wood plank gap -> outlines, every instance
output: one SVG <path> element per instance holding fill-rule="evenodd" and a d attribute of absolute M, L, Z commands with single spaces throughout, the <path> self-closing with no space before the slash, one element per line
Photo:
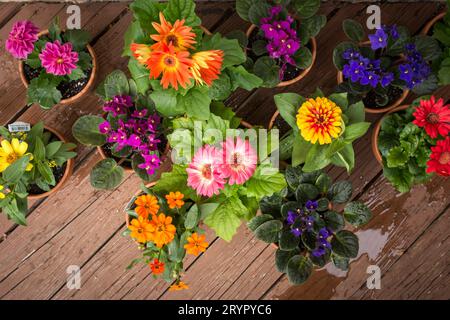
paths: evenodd
<path fill-rule="evenodd" d="M 6 16 L 5 17 L 0 23 L 0 29 L 3 28 L 16 14 L 27 4 L 21 4 L 17 3 L 15 8 Z M 9 3 L 10 5 L 13 3 Z M 8 4 L 3 4 L 6 5 Z"/>

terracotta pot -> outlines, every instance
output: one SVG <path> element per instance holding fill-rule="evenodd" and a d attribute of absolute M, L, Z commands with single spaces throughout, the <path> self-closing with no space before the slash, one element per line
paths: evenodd
<path fill-rule="evenodd" d="M 382 156 L 379 150 L 378 145 L 378 137 L 381 127 L 382 122 L 385 118 L 387 116 L 393 113 L 400 111 L 406 110 L 410 106 L 408 105 L 401 105 L 391 110 L 382 117 L 376 124 L 373 131 L 372 136 L 372 151 L 377 161 L 382 165 Z"/>
<path fill-rule="evenodd" d="M 98 69 L 97 59 L 94 51 L 92 47 L 88 44 L 86 47 L 88 51 L 92 58 L 92 69 L 90 77 L 85 87 L 77 94 L 71 97 L 66 99 L 62 99 L 59 104 L 65 105 L 73 103 L 80 99 L 90 90 L 94 83 Z M 24 73 L 23 66 L 24 62 L 19 60 L 19 74 L 22 82 L 27 89 L 29 85 Z M 47 30 L 43 30 L 37 35 L 40 37 L 48 34 L 50 32 Z"/>
<path fill-rule="evenodd" d="M 310 42 L 311 44 L 312 61 L 310 66 L 302 71 L 297 77 L 288 81 L 283 81 L 279 83 L 276 87 L 283 87 L 294 84 L 295 83 L 299 81 L 307 75 L 310 71 L 314 65 L 316 59 L 317 53 L 317 43 L 315 38 L 313 37 Z M 247 38 L 249 38 L 251 34 L 256 27 L 256 25 L 252 24 L 248 29 L 246 33 Z"/>
<path fill-rule="evenodd" d="M 383 108 L 371 108 L 366 106 L 365 109 L 366 112 L 375 114 L 388 112 L 389 111 L 393 109 L 402 104 L 403 101 L 405 100 L 409 93 L 409 89 L 404 89 L 402 94 L 395 102 L 388 106 Z M 344 81 L 343 75 L 342 71 L 338 70 L 337 75 L 337 83 L 340 84 Z M 369 45 L 371 41 L 365 41 L 360 43 L 360 46 Z M 402 54 L 400 60 L 404 58 Z"/>
<path fill-rule="evenodd" d="M 59 182 L 51 190 L 41 194 L 29 194 L 28 197 L 29 200 L 34 200 L 44 198 L 50 196 L 54 193 L 61 189 L 68 179 L 72 174 L 74 166 L 74 159 L 69 159 L 66 163 L 66 168 L 63 176 Z M 55 129 L 45 126 L 44 127 L 45 130 L 50 132 L 54 135 L 61 141 L 65 143 L 67 143 L 68 142 L 62 134 Z"/>
<path fill-rule="evenodd" d="M 445 11 L 439 14 L 427 23 L 420 33 L 423 35 L 428 35 L 431 30 L 435 24 L 446 16 L 447 12 Z"/>

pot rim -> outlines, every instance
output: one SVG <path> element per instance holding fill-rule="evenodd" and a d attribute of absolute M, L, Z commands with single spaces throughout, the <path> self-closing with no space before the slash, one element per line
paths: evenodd
<path fill-rule="evenodd" d="M 433 26 L 440 20 L 441 20 L 446 16 L 447 12 L 445 11 L 436 15 L 434 18 L 427 22 L 427 23 L 420 33 L 422 35 L 428 35 L 428 34 Z"/>
<path fill-rule="evenodd" d="M 379 152 L 378 143 L 378 139 L 379 133 L 381 129 L 381 125 L 383 121 L 388 115 L 401 111 L 408 109 L 411 105 L 401 105 L 389 111 L 379 120 L 377 122 L 372 133 L 371 144 L 372 142 L 372 151 L 375 158 L 380 165 L 383 166 L 382 157 L 380 150 Z"/>
<path fill-rule="evenodd" d="M 92 69 L 90 77 L 87 83 L 81 91 L 75 95 L 71 97 L 66 99 L 62 99 L 58 104 L 65 105 L 73 103 L 77 101 L 82 97 L 90 90 L 93 85 L 96 78 L 97 73 L 98 69 L 97 58 L 94 50 L 90 44 L 87 44 L 86 47 L 92 59 Z M 24 86 L 28 88 L 29 84 L 25 76 L 23 68 L 24 60 L 20 60 L 18 63 L 19 69 L 19 75 Z M 48 28 L 38 33 L 38 37 L 49 34 Z"/>
<path fill-rule="evenodd" d="M 30 194 L 26 197 L 30 200 L 32 200 L 41 199 L 47 197 L 61 189 L 63 185 L 67 182 L 68 178 L 72 175 L 74 167 L 74 159 L 72 158 L 67 160 L 66 164 L 66 168 L 63 176 L 61 179 L 51 190 L 41 194 Z M 56 136 L 61 141 L 65 143 L 69 142 L 65 138 L 63 134 L 62 134 L 57 130 L 48 126 L 44 125 L 44 129 L 50 132 Z"/>
<path fill-rule="evenodd" d="M 287 81 L 283 81 L 277 84 L 276 87 L 283 87 L 291 85 L 299 81 L 305 77 L 311 70 L 315 63 L 317 55 L 317 42 L 314 36 L 310 38 L 311 45 L 312 61 L 310 66 L 302 71 L 298 76 L 293 79 Z M 248 39 L 250 35 L 257 26 L 253 24 L 247 29 L 246 34 L 246 35 Z"/>

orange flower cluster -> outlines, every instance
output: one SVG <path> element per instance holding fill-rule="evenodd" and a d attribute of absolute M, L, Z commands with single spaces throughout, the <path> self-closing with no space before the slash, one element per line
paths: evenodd
<path fill-rule="evenodd" d="M 157 79 L 162 75 L 161 80 L 161 84 L 165 90 L 170 85 L 176 90 L 178 90 L 178 85 L 186 89 L 193 78 L 197 84 L 210 86 L 220 73 L 223 60 L 223 51 L 219 50 L 212 50 L 195 52 L 191 55 L 190 50 L 194 49 L 196 33 L 192 32 L 192 28 L 184 25 L 185 20 L 176 20 L 173 25 L 166 20 L 162 12 L 159 13 L 160 24 L 153 22 L 152 25 L 158 33 L 150 36 L 156 42 L 151 46 L 144 44 L 131 43 L 131 50 L 137 61 L 149 69 L 151 79 Z"/>
<path fill-rule="evenodd" d="M 187 253 L 193 255 L 198 256 L 199 253 L 207 251 L 206 250 L 206 249 L 209 245 L 205 240 L 206 236 L 204 235 L 198 235 L 197 233 L 193 233 L 190 237 L 187 238 L 188 243 L 184 245 L 184 249 L 185 248 Z"/>

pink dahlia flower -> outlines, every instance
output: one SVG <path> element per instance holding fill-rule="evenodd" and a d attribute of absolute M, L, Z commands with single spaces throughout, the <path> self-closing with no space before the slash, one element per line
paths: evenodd
<path fill-rule="evenodd" d="M 199 149 L 195 154 L 192 161 L 187 168 L 188 178 L 187 185 L 196 190 L 197 194 L 204 196 L 210 197 L 214 194 L 219 194 L 221 189 L 223 189 L 225 182 L 219 171 L 221 160 L 221 152 L 214 147 L 209 145 L 206 145 Z"/>
<path fill-rule="evenodd" d="M 230 185 L 237 184 L 243 184 L 252 177 L 256 169 L 257 163 L 257 154 L 249 142 L 237 137 L 236 142 L 234 138 L 229 138 L 224 142 L 222 143 L 223 153 L 223 163 L 221 167 L 221 172 L 224 178 L 229 178 L 228 182 Z"/>
<path fill-rule="evenodd" d="M 6 41 L 6 48 L 15 58 L 20 59 L 26 59 L 30 53 L 34 50 L 34 44 L 38 39 L 38 34 L 39 30 L 32 22 L 28 21 L 19 21 L 14 24 L 7 40 Z"/>
<path fill-rule="evenodd" d="M 78 61 L 78 53 L 72 50 L 72 43 L 66 43 L 62 45 L 57 39 L 54 43 L 47 42 L 45 47 L 39 57 L 41 61 L 42 65 L 48 73 L 61 76 L 71 74 L 72 70 L 73 70 L 77 67 L 76 64 Z"/>

